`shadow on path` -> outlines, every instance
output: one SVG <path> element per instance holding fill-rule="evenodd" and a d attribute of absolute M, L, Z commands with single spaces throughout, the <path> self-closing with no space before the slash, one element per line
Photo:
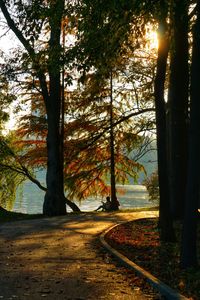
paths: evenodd
<path fill-rule="evenodd" d="M 94 242 L 96 238 L 101 232 L 114 224 L 142 217 L 151 217 L 156 215 L 156 212 L 141 212 L 125 213 L 121 212 L 113 213 L 92 213 L 70 214 L 60 217 L 30 220 L 0 224 L 0 253 L 1 257 L 0 266 L 1 270 L 0 275 L 0 299 L 41 299 L 45 298 L 52 299 L 96 299 L 121 300 L 131 299 L 135 300 L 150 299 L 154 299 L 152 297 L 143 295 L 139 290 L 131 286 L 124 274 L 114 265 L 107 258 L 103 259 L 99 254 Z"/>

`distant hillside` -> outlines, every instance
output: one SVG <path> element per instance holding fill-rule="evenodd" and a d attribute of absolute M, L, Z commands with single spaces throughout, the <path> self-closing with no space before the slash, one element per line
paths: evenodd
<path fill-rule="evenodd" d="M 147 148 L 143 147 L 143 151 L 137 150 L 139 151 L 132 151 L 131 156 L 132 158 L 137 160 L 137 161 L 143 165 L 146 171 L 147 175 L 145 175 L 142 171 L 141 174 L 139 176 L 138 182 L 140 185 L 146 176 L 150 176 L 157 168 L 157 158 L 156 141 L 153 141 L 149 143 L 150 144 L 146 147 Z M 133 180 L 131 178 L 129 183 L 134 184 Z"/>
<path fill-rule="evenodd" d="M 157 151 L 155 150 L 151 150 L 145 154 L 139 161 L 145 168 L 147 175 L 147 177 L 151 175 L 157 168 Z M 144 180 L 145 176 L 145 174 L 141 174 L 139 178 L 139 183 L 140 183 Z"/>

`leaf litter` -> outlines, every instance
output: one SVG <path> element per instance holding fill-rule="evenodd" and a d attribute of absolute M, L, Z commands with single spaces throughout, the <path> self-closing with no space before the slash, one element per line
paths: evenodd
<path fill-rule="evenodd" d="M 114 248 L 134 262 L 171 287 L 187 297 L 191 300 L 196 300 L 200 299 L 200 270 L 199 268 L 187 270 L 187 271 L 180 268 L 180 251 L 181 225 L 177 221 L 175 224 L 175 228 L 177 236 L 177 243 L 165 243 L 160 241 L 158 226 L 158 218 L 148 218 L 129 222 L 118 226 L 114 228 L 106 234 L 105 238 L 108 243 Z M 134 283 L 143 288 L 144 283 L 144 279 L 135 276 Z M 200 225 L 199 223 L 198 232 L 198 255 L 200 260 Z"/>

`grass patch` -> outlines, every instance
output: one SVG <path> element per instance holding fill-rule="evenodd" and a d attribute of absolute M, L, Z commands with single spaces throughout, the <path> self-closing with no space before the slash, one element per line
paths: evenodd
<path fill-rule="evenodd" d="M 8 211 L 0 207 L 0 223 L 1 223 L 12 221 L 21 220 L 25 220 L 41 218 L 44 216 L 41 214 L 27 214 L 14 212 Z"/>
<path fill-rule="evenodd" d="M 160 208 L 158 206 L 155 206 L 151 207 L 141 207 L 129 208 L 125 208 L 114 211 L 99 211 L 101 210 L 97 211 L 96 210 L 92 211 L 81 211 L 81 213 L 95 213 L 93 214 L 105 213 L 105 212 L 109 214 L 110 213 L 126 213 L 133 212 L 150 211 L 156 211 Z M 78 213 L 80 213 L 79 211 Z"/>

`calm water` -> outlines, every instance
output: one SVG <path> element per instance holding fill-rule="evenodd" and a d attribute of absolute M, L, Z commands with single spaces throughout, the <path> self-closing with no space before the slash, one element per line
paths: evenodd
<path fill-rule="evenodd" d="M 39 189 L 33 184 L 30 182 L 26 182 L 18 189 L 17 194 L 16 201 L 14 206 L 13 211 L 21 212 L 31 214 L 38 213 L 42 213 L 43 202 L 44 196 L 44 192 Z M 117 194 L 120 205 L 120 209 L 141 207 L 145 207 L 152 206 L 152 203 L 148 199 L 148 194 L 145 186 L 139 185 L 119 185 L 117 186 L 123 193 Z M 89 198 L 81 202 L 76 202 L 82 211 L 93 211 L 101 204 L 101 200 L 105 200 L 102 198 Z M 70 211 L 70 210 L 67 206 L 67 210 Z"/>

